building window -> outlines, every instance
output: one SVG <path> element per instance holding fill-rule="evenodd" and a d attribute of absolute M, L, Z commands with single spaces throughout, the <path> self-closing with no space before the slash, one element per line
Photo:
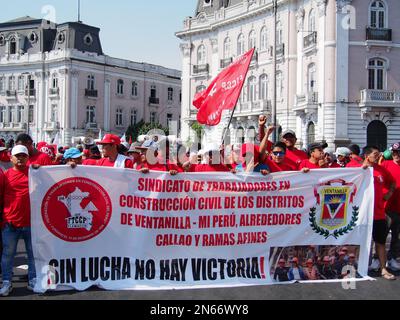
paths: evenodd
<path fill-rule="evenodd" d="M 0 93 L 3 93 L 5 90 L 5 79 L 4 77 L 0 77 Z"/>
<path fill-rule="evenodd" d="M 155 122 L 156 124 L 156 112 L 151 112 L 150 115 L 150 123 L 154 124 Z"/>
<path fill-rule="evenodd" d="M 231 57 L 231 41 L 229 37 L 227 37 L 226 39 L 225 37 L 224 44 L 224 51 L 223 53 L 224 59 L 227 59 Z"/>
<path fill-rule="evenodd" d="M 257 82 L 256 77 L 253 76 L 248 79 L 248 101 L 253 102 L 256 100 L 256 94 Z"/>
<path fill-rule="evenodd" d="M 167 116 L 167 127 L 171 126 L 170 125 L 170 123 L 173 119 L 173 114 L 168 113 Z"/>
<path fill-rule="evenodd" d="M 309 27 L 308 31 L 310 32 L 312 32 L 316 31 L 316 24 L 315 15 L 315 11 L 316 10 L 312 9 L 309 14 L 309 22 L 308 29 Z"/>
<path fill-rule="evenodd" d="M 383 90 L 385 87 L 385 74 L 386 70 L 385 65 L 385 61 L 380 59 L 372 59 L 369 61 L 368 72 L 368 89 L 373 90 Z"/>
<path fill-rule="evenodd" d="M 120 108 L 119 107 L 116 111 L 116 126 L 122 126 L 123 124 L 123 110 Z"/>
<path fill-rule="evenodd" d="M 237 41 L 237 56 L 243 55 L 245 52 L 245 39 L 243 34 L 240 34 Z"/>
<path fill-rule="evenodd" d="M 307 128 L 307 143 L 310 144 L 315 142 L 315 124 L 312 122 L 310 122 Z"/>
<path fill-rule="evenodd" d="M 196 93 L 200 93 L 204 91 L 205 89 L 206 91 L 206 87 L 204 85 L 200 85 L 196 87 Z"/>
<path fill-rule="evenodd" d="M 10 41 L 10 54 L 12 55 L 17 53 L 17 42 L 15 38 L 12 38 Z"/>
<path fill-rule="evenodd" d="M 150 97 L 152 98 L 156 98 L 157 96 L 157 92 L 156 87 L 155 85 L 151 85 Z"/>
<path fill-rule="evenodd" d="M 122 95 L 123 95 L 124 91 L 124 81 L 121 79 L 120 78 L 117 82 L 117 94 Z"/>
<path fill-rule="evenodd" d="M 264 25 L 264 27 L 262 27 L 260 35 L 260 44 L 261 50 L 267 50 L 268 46 L 268 38 L 267 29 Z"/>
<path fill-rule="evenodd" d="M 24 78 L 23 76 L 19 76 L 18 79 L 18 91 L 23 91 L 25 90 L 24 83 Z"/>
<path fill-rule="evenodd" d="M 206 64 L 206 50 L 204 45 L 200 45 L 197 51 L 197 63 L 198 65 L 202 65 Z"/>
<path fill-rule="evenodd" d="M 131 109 L 130 121 L 130 125 L 132 126 L 137 124 L 137 110 L 133 109 L 132 111 Z"/>
<path fill-rule="evenodd" d="M 53 122 L 58 122 L 58 107 L 55 103 L 55 105 L 52 105 L 51 108 L 50 121 Z"/>
<path fill-rule="evenodd" d="M 87 82 L 87 89 L 90 90 L 95 90 L 95 76 L 93 75 L 88 75 Z"/>
<path fill-rule="evenodd" d="M 173 88 L 169 87 L 171 88 L 168 88 L 168 101 L 173 101 Z"/>
<path fill-rule="evenodd" d="M 4 106 L 0 106 L 0 123 L 5 123 L 6 121 L 6 107 Z"/>
<path fill-rule="evenodd" d="M 33 123 L 34 121 L 34 106 L 32 105 L 29 106 L 28 117 L 28 121 L 29 123 Z"/>
<path fill-rule="evenodd" d="M 18 106 L 17 109 L 16 119 L 17 123 L 22 123 L 22 119 L 23 111 L 24 107 L 22 106 Z"/>
<path fill-rule="evenodd" d="M 179 95 L 179 101 L 181 104 L 182 100 L 182 93 L 180 90 Z"/>
<path fill-rule="evenodd" d="M 95 106 L 87 106 L 86 111 L 86 123 L 91 124 L 95 123 Z"/>
<path fill-rule="evenodd" d="M 256 47 L 256 32 L 253 30 L 252 30 L 249 35 L 249 50 Z"/>
<path fill-rule="evenodd" d="M 10 91 L 14 91 L 15 89 L 15 78 L 16 77 L 12 76 L 10 77 L 9 78 L 9 84 L 8 88 Z"/>
<path fill-rule="evenodd" d="M 370 11 L 370 27 L 373 28 L 381 29 L 386 27 L 387 23 L 386 22 L 386 7 L 383 1 L 375 1 L 371 4 Z"/>
<path fill-rule="evenodd" d="M 267 100 L 268 98 L 268 78 L 266 74 L 264 74 L 260 76 L 260 99 L 263 100 Z"/>
<path fill-rule="evenodd" d="M 137 97 L 138 95 L 138 85 L 135 81 L 133 82 L 132 83 L 132 91 L 131 93 L 133 97 Z"/>
<path fill-rule="evenodd" d="M 308 92 L 315 92 L 316 86 L 316 67 L 314 63 L 313 63 L 308 66 L 308 70 L 307 75 L 308 75 L 307 80 L 308 78 L 308 83 L 307 88 Z"/>
<path fill-rule="evenodd" d="M 14 123 L 15 121 L 15 117 L 14 108 L 15 110 L 14 106 L 9 106 L 9 113 L 8 118 L 10 123 Z"/>
<path fill-rule="evenodd" d="M 277 23 L 276 30 L 276 39 L 277 45 L 281 45 L 283 42 L 283 35 L 282 24 L 279 20 Z"/>

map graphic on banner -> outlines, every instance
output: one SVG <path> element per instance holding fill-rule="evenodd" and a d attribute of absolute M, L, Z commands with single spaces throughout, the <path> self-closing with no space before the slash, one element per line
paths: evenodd
<path fill-rule="evenodd" d="M 132 170 L 92 167 L 72 169 L 68 167 L 48 167 L 30 171 L 30 188 L 32 201 L 32 238 L 38 281 L 34 291 L 75 289 L 84 291 L 94 285 L 109 290 L 150 290 L 268 285 L 280 282 L 293 283 L 297 281 L 308 282 L 362 280 L 368 279 L 368 263 L 373 221 L 373 180 L 371 170 L 353 169 L 335 169 L 313 170 L 309 173 L 291 172 L 273 174 L 266 177 L 259 174 L 244 175 L 227 173 L 199 174 L 180 174 L 173 177 L 166 173 L 152 172 L 146 175 Z"/>

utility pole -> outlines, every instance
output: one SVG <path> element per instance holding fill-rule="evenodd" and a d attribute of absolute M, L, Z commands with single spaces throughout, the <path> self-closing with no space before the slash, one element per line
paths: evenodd
<path fill-rule="evenodd" d="M 273 127 L 274 125 L 275 129 L 273 132 L 273 140 L 275 144 L 277 141 L 277 105 L 276 107 L 277 101 L 277 83 L 276 79 L 277 69 L 276 55 L 277 47 L 277 0 L 274 0 L 273 4 L 274 24 L 274 35 L 273 64 L 274 84 L 273 88 L 272 107 L 272 117 Z"/>

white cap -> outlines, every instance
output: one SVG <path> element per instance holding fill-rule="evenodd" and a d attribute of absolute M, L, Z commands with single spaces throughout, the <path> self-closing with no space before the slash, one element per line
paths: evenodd
<path fill-rule="evenodd" d="M 19 145 L 15 146 L 12 150 L 12 156 L 14 156 L 20 154 L 25 154 L 29 156 L 29 154 L 28 150 L 25 146 L 21 145 Z"/>
<path fill-rule="evenodd" d="M 350 156 L 352 152 L 351 151 L 351 150 L 346 147 L 339 147 L 341 148 L 337 148 L 336 152 L 333 154 L 337 156 L 342 156 L 346 157 Z"/>

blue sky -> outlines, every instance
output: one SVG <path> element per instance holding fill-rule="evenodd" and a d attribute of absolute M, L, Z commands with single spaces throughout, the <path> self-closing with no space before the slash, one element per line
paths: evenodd
<path fill-rule="evenodd" d="M 127 59 L 139 62 L 147 62 L 181 70 L 181 55 L 179 47 L 180 40 L 175 37 L 174 33 L 183 29 L 183 21 L 185 17 L 194 15 L 197 0 L 155 0 L 151 1 L 131 0 L 117 0 L 113 1 L 105 0 L 81 0 L 81 19 L 84 23 L 101 28 L 101 35 L 103 50 L 106 54 L 114 57 Z M 0 10 L 0 21 L 3 22 L 27 15 L 37 18 L 50 18 L 58 23 L 77 20 L 77 6 L 78 0 L 14 0 Z"/>

